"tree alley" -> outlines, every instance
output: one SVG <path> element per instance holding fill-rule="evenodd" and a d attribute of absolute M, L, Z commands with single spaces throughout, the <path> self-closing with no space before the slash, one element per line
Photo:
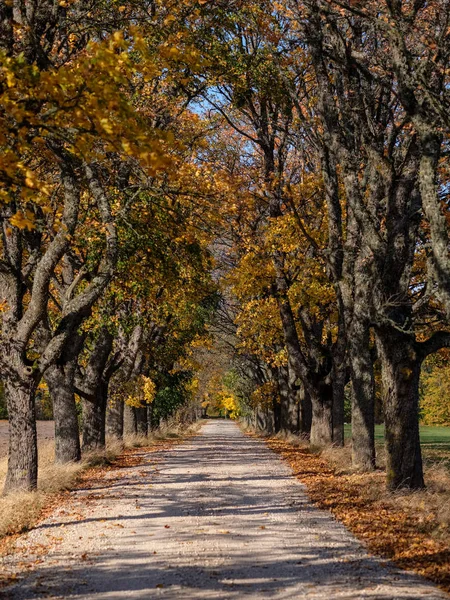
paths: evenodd
<path fill-rule="evenodd" d="M 13 0 L 0 6 L 0 106 L 2 257 L 0 265 L 2 372 L 10 423 L 10 453 L 6 491 L 37 486 L 37 451 L 34 400 L 38 385 L 44 379 L 53 400 L 57 461 L 79 460 L 81 453 L 104 447 L 107 434 L 121 439 L 124 430 L 147 433 L 195 393 L 195 350 L 201 339 L 218 339 L 233 362 L 233 373 L 213 385 L 238 415 L 235 398 L 262 429 L 307 435 L 313 445 L 344 444 L 344 419 L 351 402 L 353 465 L 363 471 L 375 469 L 376 373 L 381 372 L 389 488 L 424 486 L 419 435 L 419 380 L 423 359 L 449 345 L 448 108 L 449 2 L 306 0 L 208 2 L 202 1 L 85 4 L 77 1 L 66 4 L 43 0 L 32 11 L 26 2 Z"/>

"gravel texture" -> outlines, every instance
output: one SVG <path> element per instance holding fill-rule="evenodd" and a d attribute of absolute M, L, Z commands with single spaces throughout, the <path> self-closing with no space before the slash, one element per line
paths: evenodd
<path fill-rule="evenodd" d="M 385 561 L 369 556 L 351 534 L 328 514 L 312 506 L 306 497 L 303 486 L 293 477 L 288 466 L 259 440 L 245 436 L 233 422 L 213 421 L 206 423 L 197 437 L 159 455 L 149 454 L 142 465 L 121 470 L 122 479 L 105 482 L 103 487 L 73 492 L 69 501 L 50 518 L 21 539 L 19 551 L 3 560 L 3 568 L 11 572 L 23 570 L 17 583 L 3 592 L 3 597 L 13 600 L 34 598 L 133 599 L 167 598 L 172 599 L 254 598 L 331 600 L 338 599 L 417 599 L 442 600 L 449 597 L 416 575 L 402 572 Z"/>

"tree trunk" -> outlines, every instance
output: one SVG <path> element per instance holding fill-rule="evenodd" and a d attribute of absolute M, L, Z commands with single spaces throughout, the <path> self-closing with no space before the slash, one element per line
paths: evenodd
<path fill-rule="evenodd" d="M 134 407 L 127 405 L 129 404 L 124 404 L 124 431 L 125 435 L 134 435 L 137 433 L 137 429 L 136 410 Z"/>
<path fill-rule="evenodd" d="M 6 401 L 9 419 L 9 442 L 8 469 L 4 489 L 5 494 L 18 490 L 31 491 L 37 489 L 37 471 L 38 467 L 37 442 L 35 411 L 35 403 L 36 381 L 30 376 L 20 380 L 18 376 L 6 377 L 4 379 Z"/>
<path fill-rule="evenodd" d="M 80 436 L 74 390 L 75 360 L 63 366 L 53 365 L 48 368 L 45 374 L 45 379 L 52 399 L 54 420 L 55 424 L 55 461 L 59 463 L 66 463 L 79 461 L 81 459 Z"/>
<path fill-rule="evenodd" d="M 333 408 L 333 390 L 331 385 L 320 385 L 315 394 L 311 394 L 312 410 L 312 420 L 310 438 L 311 445 L 319 447 L 331 444 L 333 440 L 332 410 Z"/>
<path fill-rule="evenodd" d="M 148 434 L 147 407 L 141 407 L 135 409 L 136 415 L 137 429 L 137 433 L 141 435 L 147 436 Z"/>
<path fill-rule="evenodd" d="M 113 340 L 112 335 L 105 327 L 100 331 L 86 368 L 86 372 L 82 387 L 83 389 L 83 437 L 82 448 L 83 452 L 101 449 L 105 448 L 106 409 L 108 392 L 109 380 L 105 380 L 104 371 L 112 348 Z"/>
<path fill-rule="evenodd" d="M 335 372 L 335 376 L 333 379 L 333 408 L 332 412 L 333 430 L 333 444 L 340 447 L 344 447 L 344 413 L 345 381 L 346 377 L 344 369 Z"/>
<path fill-rule="evenodd" d="M 134 370 L 139 371 L 138 367 L 139 359 L 138 360 L 140 344 L 142 339 L 143 330 L 141 325 L 137 325 L 128 340 L 126 348 L 123 352 L 123 363 L 116 372 L 112 371 L 112 378 L 110 388 L 113 392 L 107 407 L 107 419 L 106 424 L 107 430 L 107 434 L 119 440 L 123 439 L 124 427 L 124 403 L 122 399 L 123 393 L 121 389 L 124 383 L 130 379 Z"/>
<path fill-rule="evenodd" d="M 147 425 L 148 433 L 149 433 L 154 430 L 153 419 L 153 404 L 151 403 L 147 405 Z M 194 419 L 195 421 L 196 417 L 194 414 Z"/>
<path fill-rule="evenodd" d="M 281 423 L 281 404 L 278 399 L 274 399 L 272 403 L 272 411 L 268 410 L 268 422 L 272 428 L 272 433 L 277 433 L 280 431 Z M 272 417 L 272 419 L 269 418 Z"/>
<path fill-rule="evenodd" d="M 285 435 L 290 434 L 295 434 L 299 431 L 297 399 L 295 390 L 293 388 L 290 384 L 287 370 L 284 366 L 277 369 L 279 394 L 280 396 L 280 432 Z"/>
<path fill-rule="evenodd" d="M 107 407 L 106 424 L 107 434 L 115 439 L 120 440 L 123 438 L 124 428 L 124 402 L 118 398 L 110 398 Z"/>
<path fill-rule="evenodd" d="M 256 416 L 255 420 L 257 429 L 268 435 L 274 434 L 274 414 L 273 410 L 268 407 L 263 408 L 259 407 L 256 410 Z"/>
<path fill-rule="evenodd" d="M 338 319 L 338 338 L 332 353 L 333 364 L 332 369 L 333 395 L 333 444 L 340 447 L 344 447 L 344 408 L 345 388 L 347 380 L 347 339 L 344 314 L 345 311 L 343 302 L 340 299 L 338 307 L 340 313 Z"/>
<path fill-rule="evenodd" d="M 298 395 L 298 413 L 299 433 L 305 435 L 310 436 L 311 431 L 312 413 L 312 407 L 311 398 L 305 388 L 303 384 L 299 388 L 297 395 Z"/>
<path fill-rule="evenodd" d="M 107 394 L 107 387 L 102 380 L 96 387 L 95 392 L 95 396 L 93 400 L 83 399 L 82 407 L 83 415 L 83 434 L 82 451 L 86 452 L 104 449 L 105 445 L 106 416 Z"/>
<path fill-rule="evenodd" d="M 295 379 L 300 379 L 307 390 L 312 404 L 312 413 L 310 438 L 311 444 L 319 446 L 331 444 L 333 440 L 333 391 L 332 386 L 324 383 L 326 375 L 317 375 L 311 371 L 302 350 L 299 340 L 294 316 L 280 268 L 275 259 L 274 264 L 277 271 L 277 279 L 278 303 L 288 357 L 290 371 Z"/>
<path fill-rule="evenodd" d="M 370 333 L 368 323 L 357 321 L 355 316 L 351 329 L 349 354 L 350 358 L 352 389 L 352 464 L 355 469 L 362 472 L 374 471 L 375 465 L 375 407 L 374 402 L 375 396 L 373 358 L 369 345 L 370 339 Z"/>
<path fill-rule="evenodd" d="M 376 331 L 382 365 L 382 371 L 385 412 L 385 440 L 387 459 L 387 488 L 394 490 L 399 488 L 420 489 L 424 487 L 423 469 L 419 433 L 419 385 L 421 361 L 416 350 L 414 340 L 406 334 L 392 328 L 381 328 Z"/>

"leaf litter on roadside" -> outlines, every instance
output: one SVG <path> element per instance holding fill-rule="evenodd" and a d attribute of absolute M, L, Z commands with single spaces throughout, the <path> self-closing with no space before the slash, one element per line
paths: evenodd
<path fill-rule="evenodd" d="M 446 591 L 450 593 L 450 539 L 435 539 L 424 526 L 423 520 L 413 509 L 406 506 L 397 507 L 383 499 L 384 485 L 384 474 L 381 470 L 367 474 L 338 474 L 332 466 L 321 457 L 304 448 L 294 446 L 286 441 L 269 437 L 265 442 L 289 463 L 295 476 L 306 485 L 308 494 L 313 503 L 321 508 L 330 510 L 337 519 L 343 523 L 375 554 L 389 559 L 402 568 L 415 571 L 434 582 Z M 373 488 L 381 490 L 379 494 L 373 493 Z"/>

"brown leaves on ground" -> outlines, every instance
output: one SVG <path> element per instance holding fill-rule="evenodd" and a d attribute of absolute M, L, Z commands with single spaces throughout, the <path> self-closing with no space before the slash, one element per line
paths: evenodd
<path fill-rule="evenodd" d="M 320 456 L 313 454 L 306 448 L 296 447 L 286 441 L 272 438 L 267 440 L 268 446 L 281 455 L 290 465 L 295 476 L 305 484 L 310 498 L 314 504 L 321 508 L 330 510 L 336 518 L 347 526 L 369 549 L 373 553 L 389 559 L 402 568 L 415 571 L 439 585 L 443 590 L 450 591 L 450 539 L 437 539 L 432 535 L 434 514 L 429 514 L 425 524 L 423 514 L 416 510 L 415 503 L 400 502 L 402 496 L 391 495 L 389 499 L 384 486 L 384 472 L 380 471 L 368 474 L 338 474 L 332 466 Z"/>

